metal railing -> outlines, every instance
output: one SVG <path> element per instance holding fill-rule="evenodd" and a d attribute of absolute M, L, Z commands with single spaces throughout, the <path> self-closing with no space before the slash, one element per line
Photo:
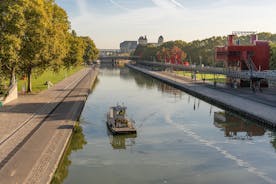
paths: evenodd
<path fill-rule="evenodd" d="M 242 71 L 231 70 L 230 68 L 224 68 L 212 67 L 206 66 L 208 67 L 194 66 L 186 66 L 174 64 L 164 63 L 158 62 L 138 61 L 137 64 L 140 64 L 148 66 L 152 66 L 169 68 L 182 70 L 187 71 L 195 71 L 200 73 L 211 74 L 218 74 L 225 75 L 232 78 L 241 79 L 247 79 L 249 80 L 253 78 L 263 79 L 271 81 L 276 81 L 276 70 L 258 71 L 253 71 L 251 72 L 250 70 Z"/>

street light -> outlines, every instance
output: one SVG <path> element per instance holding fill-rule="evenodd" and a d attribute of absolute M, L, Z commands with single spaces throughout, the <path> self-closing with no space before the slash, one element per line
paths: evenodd
<path fill-rule="evenodd" d="M 200 63 L 200 67 L 202 67 L 202 56 L 199 56 Z"/>

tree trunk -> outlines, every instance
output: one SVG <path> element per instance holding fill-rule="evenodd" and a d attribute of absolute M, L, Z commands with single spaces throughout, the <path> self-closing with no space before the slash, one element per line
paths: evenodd
<path fill-rule="evenodd" d="M 14 85 L 16 82 L 15 69 L 15 67 L 13 67 L 10 75 L 10 86 Z"/>
<path fill-rule="evenodd" d="M 32 91 L 31 79 L 31 75 L 32 69 L 29 69 L 27 73 L 27 81 L 28 79 L 27 84 L 27 93 L 31 93 Z"/>

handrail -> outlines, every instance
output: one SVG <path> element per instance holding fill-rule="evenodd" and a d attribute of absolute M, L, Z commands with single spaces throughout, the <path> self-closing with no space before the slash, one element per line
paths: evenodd
<path fill-rule="evenodd" d="M 156 62 L 142 61 L 138 61 L 137 63 L 151 66 L 170 67 L 176 69 L 180 69 L 188 71 L 194 71 L 202 73 L 207 73 L 220 74 L 225 75 L 232 78 L 249 79 L 256 78 L 260 79 L 264 79 L 272 81 L 276 81 L 276 70 L 258 71 L 252 71 L 252 73 L 248 70 L 242 71 L 238 71 L 224 68 L 212 67 L 208 66 L 204 67 L 198 66 L 186 66 L 175 64 L 166 63 Z"/>

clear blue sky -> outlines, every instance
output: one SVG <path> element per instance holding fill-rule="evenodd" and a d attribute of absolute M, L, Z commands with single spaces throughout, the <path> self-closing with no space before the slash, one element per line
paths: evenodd
<path fill-rule="evenodd" d="M 276 33 L 276 0 L 56 0 L 58 4 L 68 12 L 72 25 L 72 29 L 76 30 L 79 35 L 87 35 L 93 38 L 98 48 L 119 48 L 119 43 L 125 40 L 137 40 L 140 35 L 147 35 L 150 42 L 156 42 L 159 36 L 163 34 L 165 41 L 174 40 L 182 40 L 189 41 L 206 38 L 212 36 L 226 35 L 234 31 L 253 31 L 264 32 L 262 31 Z"/>

